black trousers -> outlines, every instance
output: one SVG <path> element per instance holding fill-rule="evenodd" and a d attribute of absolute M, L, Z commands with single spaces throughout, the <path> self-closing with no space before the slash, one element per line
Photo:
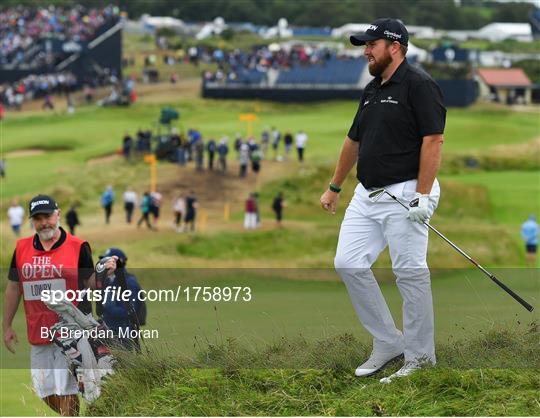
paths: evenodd
<path fill-rule="evenodd" d="M 126 202 L 124 206 L 124 207 L 126 214 L 126 219 L 127 223 L 131 223 L 134 209 L 134 203 L 130 202 Z"/>
<path fill-rule="evenodd" d="M 112 203 L 111 203 L 104 206 L 105 214 L 105 221 L 108 225 L 112 211 Z"/>

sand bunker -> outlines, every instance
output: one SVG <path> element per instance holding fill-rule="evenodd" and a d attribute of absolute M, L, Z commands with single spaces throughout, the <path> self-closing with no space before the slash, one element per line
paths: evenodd
<path fill-rule="evenodd" d="M 40 155 L 44 154 L 46 151 L 42 149 L 19 149 L 21 150 L 17 150 L 5 153 L 5 158 L 11 158 L 26 157 Z"/>

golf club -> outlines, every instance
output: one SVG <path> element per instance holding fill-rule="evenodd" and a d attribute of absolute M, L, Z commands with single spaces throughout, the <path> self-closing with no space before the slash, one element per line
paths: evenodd
<path fill-rule="evenodd" d="M 531 313 L 535 308 L 527 302 L 498 279 L 491 273 L 484 268 L 471 257 L 446 237 L 434 227 L 425 221 L 421 222 L 434 232 L 479 269 L 494 282 L 511 296 L 526 309 Z M 395 196 L 383 188 L 370 192 L 369 198 L 372 202 L 376 202 L 385 194 L 386 194 L 408 211 L 410 209 Z"/>

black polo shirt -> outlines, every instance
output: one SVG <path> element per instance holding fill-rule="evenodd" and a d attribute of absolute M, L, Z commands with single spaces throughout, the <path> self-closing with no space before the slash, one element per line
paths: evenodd
<path fill-rule="evenodd" d="M 359 142 L 359 149 L 357 169 L 357 178 L 365 188 L 380 187 L 418 178 L 420 150 L 424 136 L 444 133 L 446 113 L 440 88 L 428 74 L 421 70 L 408 64 L 406 58 L 387 82 L 381 85 L 381 77 L 376 77 L 365 88 L 359 107 L 348 135 L 351 140 Z"/>

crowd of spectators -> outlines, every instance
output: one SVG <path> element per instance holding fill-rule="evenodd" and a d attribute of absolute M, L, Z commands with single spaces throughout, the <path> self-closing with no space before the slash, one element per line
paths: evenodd
<path fill-rule="evenodd" d="M 330 60 L 334 59 L 347 60 L 351 58 L 325 46 L 313 46 L 298 44 L 288 48 L 284 48 L 272 46 L 259 46 L 246 50 L 235 49 L 231 51 L 227 51 L 206 46 L 193 46 L 162 55 L 163 63 L 170 66 L 181 64 L 191 64 L 197 67 L 200 63 L 207 64 L 217 64 L 217 71 L 208 70 L 203 72 L 204 81 L 214 82 L 241 81 L 247 73 L 253 72 L 266 73 L 270 70 L 288 70 L 297 66 L 323 66 Z M 149 54 L 144 59 L 144 71 L 146 76 L 157 65 L 158 57 L 154 54 Z M 177 80 L 171 78 L 171 83 Z"/>
<path fill-rule="evenodd" d="M 77 79 L 72 73 L 68 72 L 59 72 L 61 73 L 34 75 L 30 75 L 25 77 L 16 83 L 4 85 L 0 90 L 0 102 L 4 104 L 8 109 L 13 109 L 20 110 L 24 101 L 45 97 L 52 94 L 66 94 L 74 90 L 77 84 Z"/>
<path fill-rule="evenodd" d="M 93 8 L 80 5 L 70 6 L 59 6 L 51 5 L 36 7 L 23 4 L 17 6 L 0 9 L 0 65 L 12 64 L 17 65 L 25 61 L 27 51 L 45 39 L 56 39 L 66 42 L 87 42 L 91 40 L 98 34 L 98 30 L 106 24 L 111 24 L 117 21 L 119 14 L 119 8 L 111 5 L 101 8 Z M 54 63 L 56 57 L 54 51 L 43 48 L 32 60 L 35 66 Z"/>
<path fill-rule="evenodd" d="M 102 105 L 128 105 L 136 100 L 134 79 L 130 77 L 120 79 L 106 67 L 100 74 L 96 74 L 81 81 L 72 73 L 68 71 L 48 74 L 31 74 L 14 83 L 0 85 L 0 105 L 11 110 L 21 110 L 23 103 L 30 100 L 44 98 L 49 102 L 52 95 L 61 95 L 66 96 L 78 89 L 83 87 L 85 100 L 88 105 L 94 101 L 96 88 L 109 85 L 111 89 L 111 93 L 97 104 Z"/>
<path fill-rule="evenodd" d="M 264 160 L 287 161 L 291 158 L 291 151 L 295 143 L 298 161 L 302 163 L 304 159 L 304 152 L 308 138 L 307 134 L 301 130 L 294 137 L 290 131 L 282 132 L 275 127 L 270 129 L 266 128 L 262 131 L 259 141 L 252 136 L 243 138 L 240 133 L 236 133 L 234 141 L 230 143 L 229 137 L 225 135 L 218 139 L 213 137 L 204 140 L 201 130 L 190 128 L 185 135 L 173 128 L 169 134 L 161 134 L 153 135 L 151 131 L 139 129 L 133 138 L 127 131 L 123 136 L 121 150 L 126 161 L 139 160 L 145 156 L 152 153 L 159 159 L 166 160 L 184 166 L 189 163 L 193 162 L 196 171 L 213 170 L 224 172 L 228 170 L 228 156 L 234 152 L 239 168 L 239 177 L 244 178 L 250 172 L 256 175 L 260 172 Z"/>
<path fill-rule="evenodd" d="M 330 59 L 350 59 L 350 57 L 340 55 L 336 52 L 326 47 L 313 47 L 299 44 L 287 50 L 283 49 L 271 48 L 267 46 L 255 47 L 248 51 L 242 51 L 238 49 L 228 52 L 217 49 L 211 52 L 204 50 L 196 55 L 196 59 L 190 58 L 190 62 L 197 63 L 200 56 L 204 59 L 218 64 L 218 69 L 214 72 L 206 70 L 203 74 L 204 81 L 217 82 L 222 82 L 242 80 L 247 73 L 253 72 L 266 73 L 270 70 L 288 70 L 297 66 L 324 66 Z"/>

